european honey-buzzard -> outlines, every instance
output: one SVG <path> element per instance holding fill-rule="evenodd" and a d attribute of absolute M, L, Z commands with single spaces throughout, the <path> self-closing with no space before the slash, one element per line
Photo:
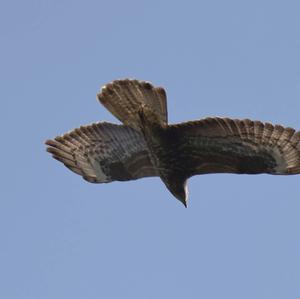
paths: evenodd
<path fill-rule="evenodd" d="M 187 207 L 187 179 L 193 175 L 215 173 L 257 174 L 261 173 L 286 175 L 300 173 L 300 133 L 291 128 L 246 119 L 242 120 L 215 117 L 169 125 L 167 114 L 167 100 L 165 90 L 143 81 L 125 79 L 114 81 L 104 86 L 97 97 L 106 108 L 124 124 L 118 125 L 106 122 L 100 122 L 78 128 L 54 139 L 46 141 L 48 151 L 57 159 L 74 172 L 80 175 L 86 180 L 93 183 L 105 183 L 113 181 L 125 181 L 148 177 L 158 176 L 175 197 Z"/>

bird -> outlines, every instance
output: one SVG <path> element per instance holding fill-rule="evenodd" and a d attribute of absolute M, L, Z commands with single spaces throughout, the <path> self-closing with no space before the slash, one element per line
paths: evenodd
<path fill-rule="evenodd" d="M 167 98 L 165 89 L 161 87 L 156 87 L 149 82 L 132 79 L 120 79 L 111 82 L 103 86 L 97 96 L 100 103 L 123 124 L 115 124 L 107 122 L 99 122 L 88 125 L 82 126 L 62 135 L 46 141 L 47 151 L 57 160 L 87 181 L 93 183 L 108 183 L 114 181 L 128 181 L 148 177 L 159 177 L 174 197 L 187 207 L 188 199 L 187 179 L 195 175 L 218 173 L 245 174 L 260 174 L 285 175 L 300 174 L 300 131 L 296 132 L 293 128 L 245 119 L 235 119 L 219 117 L 209 117 L 197 120 L 173 124 L 168 124 Z"/>

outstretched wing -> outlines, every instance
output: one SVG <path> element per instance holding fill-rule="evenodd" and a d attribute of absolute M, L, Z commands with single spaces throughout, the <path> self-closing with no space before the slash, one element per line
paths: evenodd
<path fill-rule="evenodd" d="M 57 137 L 53 140 L 46 140 L 48 146 L 47 151 L 51 153 L 55 159 L 57 159 L 74 172 L 82 176 L 85 180 L 95 183 L 100 183 L 114 181 L 124 181 L 157 175 L 157 171 L 152 165 L 145 142 L 142 135 L 129 127 L 102 122 L 86 126 L 81 127 L 63 135 Z"/>
<path fill-rule="evenodd" d="M 101 91 L 97 96 L 98 100 L 115 116 L 124 124 L 138 130 L 140 129 L 139 123 L 140 125 L 139 111 L 143 108 L 150 110 L 155 117 L 158 123 L 162 125 L 166 125 L 168 121 L 167 118 L 167 99 L 165 90 L 161 87 L 155 87 L 148 82 L 128 79 L 116 80 L 104 86 Z"/>
<path fill-rule="evenodd" d="M 215 117 L 217 118 L 208 118 L 198 121 L 184 123 L 170 126 L 170 131 L 177 135 L 180 141 L 179 148 L 182 160 L 185 161 L 187 177 L 197 174 L 212 173 L 238 173 L 255 174 L 259 173 L 280 174 L 295 174 L 300 173 L 300 133 L 291 128 L 285 128 L 279 125 L 273 125 L 269 123 L 263 123 L 259 121 L 243 120 L 237 120 Z"/>

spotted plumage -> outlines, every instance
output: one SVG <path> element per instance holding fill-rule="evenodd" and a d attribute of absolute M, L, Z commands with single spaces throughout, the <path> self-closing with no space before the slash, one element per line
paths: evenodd
<path fill-rule="evenodd" d="M 48 151 L 57 159 L 74 172 L 80 175 L 89 182 L 98 183 L 133 180 L 145 177 L 159 176 L 172 194 L 186 206 L 187 202 L 187 179 L 196 174 L 219 173 L 255 174 L 261 173 L 286 175 L 300 173 L 300 133 L 291 128 L 246 119 L 242 120 L 237 120 L 226 118 L 213 117 L 178 124 L 168 125 L 166 93 L 163 88 L 154 86 L 147 82 L 126 79 L 113 81 L 102 88 L 101 92 L 97 96 L 99 101 L 124 124 L 118 125 L 105 122 L 101 122 L 81 127 L 54 139 L 46 141 Z"/>

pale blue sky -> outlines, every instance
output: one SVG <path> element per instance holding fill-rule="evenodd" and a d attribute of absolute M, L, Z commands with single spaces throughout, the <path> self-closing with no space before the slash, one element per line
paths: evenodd
<path fill-rule="evenodd" d="M 165 87 L 168 93 L 170 123 L 214 115 L 256 119 L 282 124 L 300 129 L 300 1 L 157 1 L 99 1 L 1 0 L 0 5 L 0 36 L 1 158 L 0 221 L 0 299 L 57 299 L 68 298 L 177 299 L 181 298 L 230 299 L 259 299 L 300 298 L 300 176 L 291 177 L 215 175 L 193 177 L 189 182 L 190 200 L 188 210 L 174 199 L 157 177 L 132 182 L 97 185 L 87 183 L 54 160 L 45 151 L 44 141 L 78 126 L 101 120 L 117 122 L 96 100 L 96 94 L 102 85 L 114 79 L 128 77 L 146 80 Z"/>

